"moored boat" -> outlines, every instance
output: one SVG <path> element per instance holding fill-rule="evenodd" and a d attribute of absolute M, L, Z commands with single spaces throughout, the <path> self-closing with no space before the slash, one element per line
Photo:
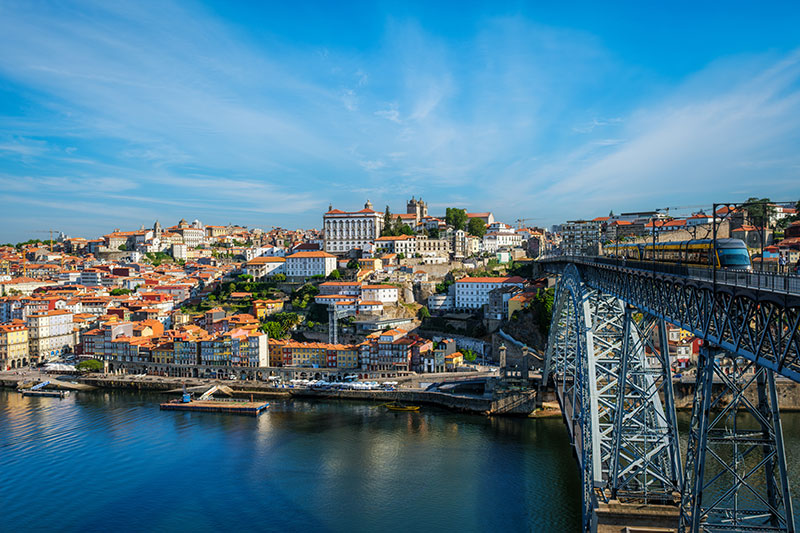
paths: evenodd
<path fill-rule="evenodd" d="M 408 412 L 419 411 L 420 407 L 419 406 L 407 405 L 400 404 L 399 402 L 388 403 L 383 405 L 388 409 L 394 411 L 403 411 Z"/>

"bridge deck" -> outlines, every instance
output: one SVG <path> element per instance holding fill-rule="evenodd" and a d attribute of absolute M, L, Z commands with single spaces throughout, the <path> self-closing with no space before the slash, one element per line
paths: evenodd
<path fill-rule="evenodd" d="M 710 268 L 692 267 L 676 264 L 661 263 L 649 261 L 638 261 L 618 259 L 609 257 L 571 256 L 555 256 L 541 259 L 541 263 L 554 263 L 569 262 L 586 265 L 618 268 L 634 272 L 645 272 L 677 277 L 708 283 L 714 282 L 715 278 L 714 270 Z M 716 269 L 716 281 L 718 285 L 784 294 L 800 296 L 800 276 L 789 274 L 782 274 L 748 271 Z"/>

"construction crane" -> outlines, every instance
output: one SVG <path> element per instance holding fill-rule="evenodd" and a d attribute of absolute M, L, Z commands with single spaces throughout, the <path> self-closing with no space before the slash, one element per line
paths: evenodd
<path fill-rule="evenodd" d="M 523 228 L 527 222 L 527 221 L 540 220 L 542 219 L 538 217 L 525 217 L 527 218 L 522 218 L 518 219 L 515 221 L 517 225 L 517 229 L 523 229 Z"/>
<path fill-rule="evenodd" d="M 35 230 L 32 232 L 37 233 L 49 233 L 50 238 L 49 239 L 49 249 L 52 253 L 53 236 L 53 233 L 59 231 L 57 230 L 51 229 L 49 230 Z"/>

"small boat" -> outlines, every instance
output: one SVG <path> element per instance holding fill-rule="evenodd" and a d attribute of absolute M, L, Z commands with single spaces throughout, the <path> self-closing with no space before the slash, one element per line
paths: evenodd
<path fill-rule="evenodd" d="M 388 409 L 394 411 L 403 411 L 408 412 L 419 411 L 420 407 L 419 406 L 405 405 L 401 404 L 398 402 L 388 403 L 383 405 Z"/>

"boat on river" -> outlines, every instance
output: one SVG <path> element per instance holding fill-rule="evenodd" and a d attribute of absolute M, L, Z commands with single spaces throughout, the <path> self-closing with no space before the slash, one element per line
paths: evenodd
<path fill-rule="evenodd" d="M 404 405 L 397 402 L 390 402 L 392 403 L 383 404 L 383 406 L 392 411 L 410 412 L 419 411 L 420 406 L 408 405 Z"/>

